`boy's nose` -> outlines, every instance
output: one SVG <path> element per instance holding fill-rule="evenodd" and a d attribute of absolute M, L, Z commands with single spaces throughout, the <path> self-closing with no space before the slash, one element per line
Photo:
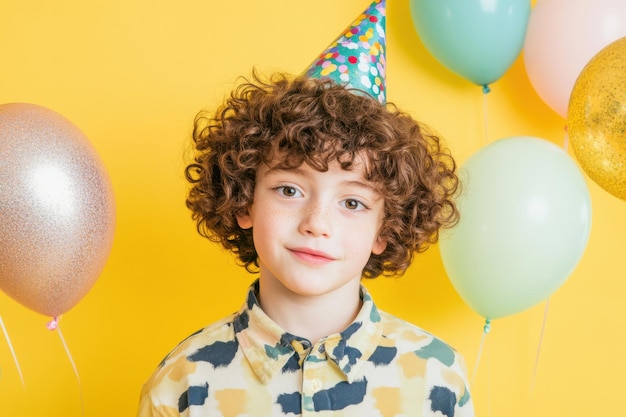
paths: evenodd
<path fill-rule="evenodd" d="M 316 236 L 330 236 L 332 227 L 331 224 L 330 211 L 327 206 L 319 202 L 312 202 L 304 208 L 299 228 L 301 233 Z"/>

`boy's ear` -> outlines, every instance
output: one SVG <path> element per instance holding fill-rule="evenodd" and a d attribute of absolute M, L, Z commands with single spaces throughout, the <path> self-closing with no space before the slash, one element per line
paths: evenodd
<path fill-rule="evenodd" d="M 387 240 L 384 238 L 380 236 L 378 236 L 375 241 L 372 248 L 372 253 L 375 255 L 380 255 L 386 248 L 387 244 Z"/>
<path fill-rule="evenodd" d="M 252 222 L 251 217 L 247 211 L 246 212 L 242 212 L 236 215 L 237 221 L 238 224 L 241 229 L 248 229 L 252 227 Z"/>

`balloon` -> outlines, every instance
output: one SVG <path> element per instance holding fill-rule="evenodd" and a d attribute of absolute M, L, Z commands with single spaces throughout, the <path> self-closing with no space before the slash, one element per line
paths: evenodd
<path fill-rule="evenodd" d="M 526 0 L 410 0 L 410 10 L 414 26 L 424 45 L 435 58 L 452 71 L 476 84 L 485 86 L 499 79 L 513 63 L 522 49 L 530 12 L 530 2 Z"/>
<path fill-rule="evenodd" d="M 37 105 L 22 103 L 0 104 L 0 289 L 26 307 L 45 315 L 55 317 L 67 311 L 80 301 L 92 287 L 102 270 L 112 245 L 115 219 L 114 195 L 105 168 L 88 140 L 80 130 L 58 113 Z"/>
<path fill-rule="evenodd" d="M 575 82 L 583 68 L 591 58 L 605 46 L 626 35 L 626 1 L 620 0 L 538 0 L 530 15 L 523 51 L 526 71 L 533 87 L 544 102 L 563 118 L 567 118 L 568 102 Z"/>
<path fill-rule="evenodd" d="M 471 308 L 487 319 L 495 319 L 525 310 L 547 298 L 563 284 L 576 266 L 584 251 L 589 237 L 591 222 L 591 206 L 589 193 L 582 174 L 573 160 L 563 150 L 552 143 L 540 138 L 521 136 L 501 139 L 482 148 L 468 159 L 460 169 L 461 178 L 465 180 L 464 191 L 457 201 L 461 216 L 460 221 L 454 228 L 441 232 L 440 251 L 446 272 L 457 292 Z"/>
<path fill-rule="evenodd" d="M 626 201 L 626 36 L 603 48 L 584 68 L 576 82 L 570 98 L 568 114 L 568 130 L 575 155 L 583 169 L 596 183 L 611 194 Z"/>

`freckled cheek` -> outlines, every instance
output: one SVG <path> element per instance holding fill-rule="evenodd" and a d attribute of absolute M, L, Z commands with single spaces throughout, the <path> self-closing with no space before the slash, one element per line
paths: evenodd
<path fill-rule="evenodd" d="M 294 222 L 297 216 L 291 211 L 282 209 L 279 207 L 267 206 L 255 211 L 255 221 L 254 223 L 257 228 L 262 228 L 270 232 L 275 231 L 279 228 L 283 229 Z"/>
<path fill-rule="evenodd" d="M 342 233 L 344 243 L 343 245 L 347 254 L 354 256 L 361 256 L 368 260 L 375 241 L 376 236 L 370 232 L 365 232 L 364 228 L 369 226 L 353 226 L 343 228 Z"/>

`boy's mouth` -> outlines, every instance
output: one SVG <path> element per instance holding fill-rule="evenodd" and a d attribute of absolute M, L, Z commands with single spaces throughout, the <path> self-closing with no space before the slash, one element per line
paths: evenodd
<path fill-rule="evenodd" d="M 319 264 L 326 263 L 335 260 L 334 257 L 322 251 L 315 250 L 310 248 L 292 248 L 288 250 L 298 258 L 307 262 Z"/>

